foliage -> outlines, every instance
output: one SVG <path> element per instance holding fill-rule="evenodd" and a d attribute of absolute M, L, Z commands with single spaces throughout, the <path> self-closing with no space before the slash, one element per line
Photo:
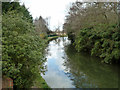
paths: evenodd
<path fill-rule="evenodd" d="M 106 63 L 119 62 L 120 56 L 119 51 L 120 53 L 120 35 L 119 37 L 120 31 L 118 27 L 118 22 L 117 7 L 117 3 L 104 3 L 94 2 L 88 3 L 80 2 L 76 2 L 71 5 L 71 6 L 68 13 L 69 13 L 66 17 L 66 21 L 64 25 L 64 30 L 65 30 L 72 41 L 75 41 L 74 45 L 75 45 L 76 50 L 81 51 L 89 51 L 91 54 L 99 57 L 104 59 L 102 60 Z"/>
<path fill-rule="evenodd" d="M 48 37 L 47 36 L 45 33 L 41 33 L 40 36 L 40 38 L 44 39 Z"/>
<path fill-rule="evenodd" d="M 47 88 L 47 90 L 51 90 L 51 88 L 47 85 L 45 81 L 42 77 L 42 76 L 39 75 L 36 79 L 34 83 L 34 87 L 38 86 L 36 87 L 39 88 Z"/>
<path fill-rule="evenodd" d="M 23 17 L 21 18 L 25 19 L 24 18 L 28 19 L 31 23 L 33 22 L 33 18 L 32 17 L 27 9 L 24 4 L 22 5 L 21 6 L 19 2 L 2 2 L 2 12 L 5 13 L 9 12 L 10 11 L 16 10 L 16 13 L 21 13 Z"/>
<path fill-rule="evenodd" d="M 44 42 L 37 34 L 36 36 L 35 30 L 33 25 L 30 21 L 29 18 L 25 17 L 22 13 L 17 13 L 17 11 L 15 10 L 11 10 L 4 13 L 3 12 L 2 23 L 3 24 L 2 27 L 3 31 L 2 40 L 2 58 L 3 62 L 2 67 L 2 74 L 7 76 L 13 79 L 15 85 L 19 88 L 29 88 L 33 85 L 33 81 L 37 78 L 37 76 L 44 72 L 44 66 L 43 66 L 45 59 L 43 59 L 43 55 L 42 51 L 43 51 L 45 44 L 44 46 Z M 11 7 L 10 5 L 9 9 Z"/>
<path fill-rule="evenodd" d="M 95 29 L 90 29 L 92 30 L 86 29 L 80 30 L 79 36 L 77 37 L 75 41 L 76 47 L 77 50 L 80 51 L 90 51 L 91 55 L 95 55 L 101 58 L 103 58 L 105 63 L 108 63 L 117 62 L 117 64 L 120 58 L 120 43 L 119 39 L 120 41 L 120 36 L 118 34 L 118 30 L 117 28 L 113 28 L 113 26 L 110 26 L 106 28 L 108 30 L 102 30 L 97 28 L 97 31 L 95 27 Z M 100 26 L 103 27 L 104 27 L 104 25 Z M 113 37 L 115 38 L 112 38 Z"/>

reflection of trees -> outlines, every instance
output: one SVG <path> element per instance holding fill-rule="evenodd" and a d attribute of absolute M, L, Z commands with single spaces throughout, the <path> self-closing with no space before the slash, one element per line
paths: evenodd
<path fill-rule="evenodd" d="M 58 41 L 58 46 L 60 46 L 61 38 L 59 38 Z"/>
<path fill-rule="evenodd" d="M 55 39 L 55 44 L 58 44 L 59 47 L 60 45 L 61 40 L 62 42 L 66 42 L 66 38 L 65 37 L 61 37 L 57 39 Z"/>
<path fill-rule="evenodd" d="M 70 73 L 73 73 L 71 74 L 70 75 L 70 76 L 74 82 L 74 85 L 78 88 L 92 87 L 96 87 L 103 88 L 108 87 L 110 88 L 119 86 L 118 85 L 118 76 L 117 67 L 110 66 L 105 64 L 103 64 L 99 61 L 95 59 L 98 59 L 94 57 L 94 58 L 86 54 L 82 53 L 83 54 L 79 53 L 75 53 L 75 52 L 71 46 L 68 46 L 68 48 L 66 48 L 66 53 L 68 57 L 68 61 L 67 59 L 65 63 L 64 63 L 67 69 L 70 69 Z"/>
<path fill-rule="evenodd" d="M 64 43 L 66 39 L 63 37 L 62 36 L 62 40 Z"/>
<path fill-rule="evenodd" d="M 58 45 L 59 46 L 60 46 L 61 38 L 58 38 L 54 40 L 54 43 Z"/>

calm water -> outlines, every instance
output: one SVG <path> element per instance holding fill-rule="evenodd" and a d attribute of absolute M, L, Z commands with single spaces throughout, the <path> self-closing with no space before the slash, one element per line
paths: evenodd
<path fill-rule="evenodd" d="M 71 45 L 70 42 L 67 37 L 62 37 L 55 40 L 50 41 L 47 48 L 46 47 L 46 52 L 45 57 L 47 58 L 47 62 L 45 63 L 47 67 L 47 72 L 46 70 L 45 75 L 42 75 L 42 76 L 50 87 L 53 88 L 117 88 L 118 86 L 118 67 L 115 65 L 109 65 L 101 63 L 99 59 L 95 57 L 91 57 L 91 56 L 85 53 L 77 53 Z"/>

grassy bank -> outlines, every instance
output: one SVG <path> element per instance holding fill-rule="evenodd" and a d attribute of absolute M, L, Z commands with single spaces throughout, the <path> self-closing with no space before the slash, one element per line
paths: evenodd
<path fill-rule="evenodd" d="M 37 78 L 34 82 L 34 86 L 33 84 L 32 88 L 45 88 L 52 89 L 47 85 L 46 81 L 41 77 L 43 76 L 41 76 L 37 77 Z"/>
<path fill-rule="evenodd" d="M 57 36 L 49 37 L 48 36 L 47 41 L 52 41 L 50 40 L 57 39 L 59 37 L 67 37 L 67 35 L 60 35 L 62 36 Z"/>
<path fill-rule="evenodd" d="M 54 36 L 53 37 L 49 37 L 48 36 L 47 41 L 50 41 L 59 37 L 61 36 Z"/>

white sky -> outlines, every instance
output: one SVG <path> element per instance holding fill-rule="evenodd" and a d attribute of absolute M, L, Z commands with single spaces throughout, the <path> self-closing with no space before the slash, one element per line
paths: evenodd
<path fill-rule="evenodd" d="M 62 28 L 62 24 L 64 24 L 64 21 L 65 15 L 68 13 L 66 12 L 70 5 L 70 3 L 77 1 L 75 0 L 20 0 L 20 2 L 23 2 L 30 12 L 34 19 L 37 17 L 42 16 L 44 18 L 49 17 L 50 19 L 50 29 L 52 30 L 59 25 L 61 26 L 61 30 Z"/>

